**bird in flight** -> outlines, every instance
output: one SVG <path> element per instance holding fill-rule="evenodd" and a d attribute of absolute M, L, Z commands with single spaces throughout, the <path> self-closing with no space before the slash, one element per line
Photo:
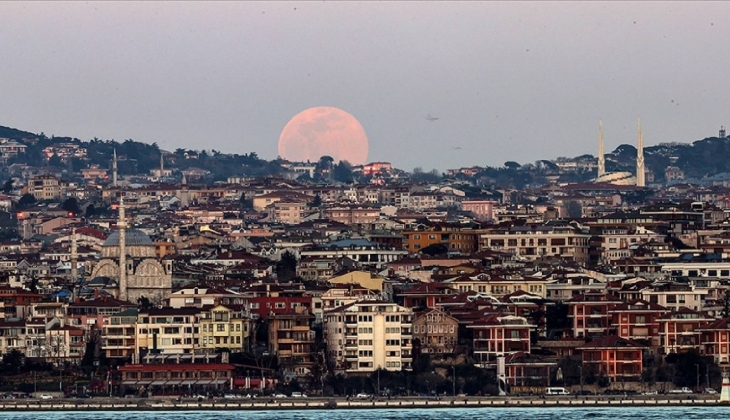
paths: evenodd
<path fill-rule="evenodd" d="M 426 118 L 429 122 L 433 122 L 439 119 L 438 117 L 434 117 L 430 115 L 432 114 L 427 114 Z"/>

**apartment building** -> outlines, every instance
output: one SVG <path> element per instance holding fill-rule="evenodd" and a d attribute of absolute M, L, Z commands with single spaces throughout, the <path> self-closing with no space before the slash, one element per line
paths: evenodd
<path fill-rule="evenodd" d="M 233 352 L 240 352 L 247 348 L 250 328 L 249 323 L 249 318 L 244 315 L 243 306 L 224 305 L 206 306 L 201 311 L 199 317 L 199 332 L 200 348 L 208 352 L 213 352 L 217 348 L 225 348 L 229 349 Z"/>
<path fill-rule="evenodd" d="M 509 252 L 524 259 L 532 261 L 544 256 L 558 255 L 564 258 L 570 258 L 578 262 L 587 262 L 589 258 L 589 246 L 590 234 L 570 225 L 526 225 L 490 229 L 480 235 L 479 239 L 480 249 L 485 249 Z"/>
<path fill-rule="evenodd" d="M 329 362 L 334 371 L 340 373 L 367 373 L 382 369 L 394 371 L 410 370 L 412 363 L 412 328 L 413 314 L 411 310 L 390 302 L 376 301 L 359 301 L 337 308 L 325 313 L 325 337 Z"/>
<path fill-rule="evenodd" d="M 454 353 L 458 342 L 458 320 L 438 308 L 431 308 L 418 313 L 412 321 L 414 342 L 418 345 L 421 353 Z"/>
<path fill-rule="evenodd" d="M 304 306 L 297 306 L 289 310 L 268 316 L 269 326 L 269 352 L 277 356 L 280 366 L 284 371 L 285 376 L 304 376 L 308 374 L 316 359 L 315 350 L 315 332 L 310 328 L 315 317 L 310 313 L 308 308 Z"/>
<path fill-rule="evenodd" d="M 608 335 L 609 329 L 609 312 L 623 302 L 618 298 L 601 290 L 592 290 L 576 296 L 564 302 L 569 308 L 568 318 L 571 320 L 572 328 L 572 333 L 574 338 L 586 337 L 587 338 L 598 337 Z"/>
<path fill-rule="evenodd" d="M 537 327 L 530 324 L 526 318 L 501 314 L 495 314 L 483 318 L 466 327 L 473 330 L 473 350 L 475 359 L 482 363 L 493 362 L 499 356 L 522 352 L 531 353 L 531 341 L 530 332 Z"/>
<path fill-rule="evenodd" d="M 660 350 L 661 354 L 681 353 L 693 350 L 702 349 L 701 344 L 702 333 L 701 335 L 700 328 L 716 320 L 703 313 L 686 308 L 680 308 L 679 310 L 667 313 L 658 319 L 659 324 Z"/>
<path fill-rule="evenodd" d="M 136 326 L 139 311 L 135 307 L 109 316 L 109 322 L 102 325 L 102 344 L 101 348 L 105 353 L 107 358 L 125 358 L 130 357 L 136 352 L 136 337 L 137 333 Z"/>
<path fill-rule="evenodd" d="M 135 353 L 143 356 L 149 353 L 155 354 L 159 353 L 172 354 L 192 353 L 199 348 L 199 329 L 198 325 L 201 310 L 197 308 L 164 308 L 156 309 L 141 310 L 138 315 L 136 330 L 137 339 L 135 345 Z"/>

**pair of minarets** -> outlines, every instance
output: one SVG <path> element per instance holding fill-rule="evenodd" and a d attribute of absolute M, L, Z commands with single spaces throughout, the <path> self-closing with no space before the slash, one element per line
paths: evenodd
<path fill-rule="evenodd" d="M 636 186 L 645 187 L 645 173 L 644 164 L 643 141 L 643 136 L 640 119 L 638 120 L 637 139 L 637 148 L 636 171 Z M 599 123 L 599 139 L 598 162 L 598 177 L 599 177 L 605 174 L 605 157 L 603 133 L 601 120 Z"/>

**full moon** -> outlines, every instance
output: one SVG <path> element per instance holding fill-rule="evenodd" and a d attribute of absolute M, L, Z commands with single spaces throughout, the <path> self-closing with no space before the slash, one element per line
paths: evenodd
<path fill-rule="evenodd" d="M 303 111 L 293 117 L 285 126 L 280 136 L 278 144 L 278 152 L 282 158 L 292 161 L 305 161 L 316 162 L 323 156 L 331 156 L 335 162 L 345 160 L 354 165 L 365 164 L 368 156 L 368 141 L 365 131 L 357 119 L 347 112 L 333 107 L 314 107 Z"/>

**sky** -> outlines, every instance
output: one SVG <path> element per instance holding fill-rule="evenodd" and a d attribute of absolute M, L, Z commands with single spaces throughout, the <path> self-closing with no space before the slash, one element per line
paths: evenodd
<path fill-rule="evenodd" d="M 368 161 L 389 161 L 401 169 L 444 169 L 475 165 L 501 166 L 507 159 L 522 163 L 597 152 L 598 121 L 602 119 L 607 152 L 624 143 L 636 144 L 636 119 L 641 116 L 645 147 L 664 142 L 688 142 L 716 135 L 721 125 L 730 125 L 730 52 L 729 2 L 350 2 L 342 1 L 278 2 L 0 2 L 0 125 L 48 135 L 155 142 L 163 149 L 214 149 L 229 153 L 255 153 L 266 159 L 276 158 L 278 137 L 288 121 L 300 111 L 318 105 L 344 109 L 360 121 L 370 141 Z"/>

